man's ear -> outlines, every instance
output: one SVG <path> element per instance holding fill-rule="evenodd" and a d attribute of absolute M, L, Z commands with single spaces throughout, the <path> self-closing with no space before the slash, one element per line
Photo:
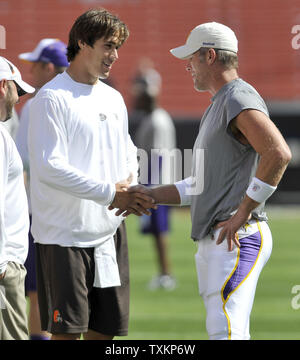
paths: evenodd
<path fill-rule="evenodd" d="M 50 62 L 46 64 L 46 68 L 48 73 L 53 73 L 55 71 L 55 67 L 53 63 Z"/>
<path fill-rule="evenodd" d="M 207 54 L 207 61 L 209 65 L 212 65 L 216 60 L 217 56 L 216 51 L 212 48 L 210 48 L 207 53 L 206 56 Z"/>
<path fill-rule="evenodd" d="M 78 40 L 78 45 L 80 49 L 83 49 L 86 45 L 82 40 Z"/>
<path fill-rule="evenodd" d="M 0 96 L 1 98 L 5 96 L 7 91 L 8 85 L 8 81 L 6 79 L 2 79 L 0 82 Z"/>

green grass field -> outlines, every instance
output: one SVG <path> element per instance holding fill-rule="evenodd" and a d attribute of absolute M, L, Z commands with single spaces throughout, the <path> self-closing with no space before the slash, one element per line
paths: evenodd
<path fill-rule="evenodd" d="M 157 272 L 156 257 L 151 237 L 140 235 L 139 230 L 139 219 L 132 216 L 126 220 L 129 243 L 131 286 L 131 298 L 129 336 L 117 339 L 128 340 L 195 340 L 208 339 L 205 328 L 205 312 L 202 300 L 198 294 L 194 257 L 196 246 L 190 238 L 190 231 L 191 227 L 189 213 L 184 210 L 177 209 L 172 212 L 172 230 L 170 234 L 170 258 L 174 274 L 178 281 L 178 286 L 174 291 L 168 292 L 162 290 L 152 291 L 147 290 L 147 283 Z M 300 238 L 299 234 L 300 222 L 300 210 L 290 210 L 283 208 L 275 211 L 271 210 L 268 212 L 273 238 L 273 251 L 270 259 L 262 273 L 258 285 L 251 318 L 251 339 L 256 340 L 300 340 L 300 309 L 296 310 L 291 306 L 292 298 L 296 295 L 291 293 L 293 286 L 300 285 Z"/>

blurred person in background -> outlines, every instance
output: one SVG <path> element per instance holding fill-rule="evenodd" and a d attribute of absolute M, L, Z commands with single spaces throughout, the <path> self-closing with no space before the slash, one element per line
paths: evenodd
<path fill-rule="evenodd" d="M 186 68 L 191 74 L 195 89 L 200 92 L 207 91 L 212 95 L 211 103 L 203 115 L 193 150 L 192 173 L 190 177 L 171 185 L 164 185 L 152 188 L 139 185 L 128 190 L 129 192 L 139 191 L 153 197 L 158 204 L 191 205 L 192 232 L 191 237 L 197 244 L 198 250 L 195 256 L 199 291 L 203 299 L 206 310 L 206 327 L 210 340 L 250 340 L 250 317 L 258 279 L 271 254 L 272 248 L 272 237 L 268 224 L 264 204 L 276 189 L 291 158 L 290 150 L 281 134 L 269 117 L 269 113 L 264 101 L 255 89 L 238 76 L 238 42 L 234 32 L 228 26 L 214 22 L 199 25 L 192 30 L 187 38 L 186 44 L 171 50 L 173 56 L 186 61 Z M 120 209 L 115 215 L 131 213 Z"/>
<path fill-rule="evenodd" d="M 158 180 L 157 184 L 161 184 L 164 177 L 163 171 L 167 171 L 171 169 L 164 163 L 171 160 L 164 151 L 172 151 L 176 146 L 176 130 L 172 119 L 168 112 L 158 105 L 158 100 L 161 90 L 161 76 L 154 68 L 151 59 L 144 58 L 140 61 L 137 73 L 133 80 L 132 87 L 134 113 L 131 114 L 131 118 L 137 123 L 137 129 L 135 133 L 134 140 L 137 147 L 146 151 L 148 158 L 148 185 L 151 186 L 151 178 Z M 151 234 L 154 240 L 159 272 L 158 276 L 154 276 L 148 285 L 149 290 L 155 290 L 161 288 L 167 290 L 174 290 L 176 286 L 176 280 L 172 274 L 169 256 L 169 249 L 170 213 L 170 207 L 165 205 L 158 205 L 157 210 L 151 209 L 151 216 L 143 215 L 140 219 L 142 234 Z M 151 166 L 151 162 L 160 164 L 157 166 Z M 140 162 L 140 167 L 145 165 Z"/>
<path fill-rule="evenodd" d="M 28 334 L 27 307 L 24 288 L 24 283 L 26 274 L 26 270 L 24 266 L 28 251 L 28 236 L 29 226 L 28 207 L 23 177 L 23 168 L 21 159 L 14 142 L 11 136 L 2 124 L 7 121 L 12 117 L 13 107 L 18 102 L 19 97 L 27 93 L 33 93 L 35 89 L 23 81 L 18 69 L 10 62 L 6 59 L 0 56 L 0 170 L 0 340 L 28 340 Z"/>
<path fill-rule="evenodd" d="M 20 54 L 19 58 L 27 63 L 31 66 L 30 70 L 32 82 L 37 91 L 44 85 L 58 74 L 64 72 L 69 65 L 66 54 L 66 44 L 58 39 L 47 38 L 39 41 L 39 42 L 33 51 Z M 29 234 L 29 251 L 25 266 L 27 271 L 27 275 L 25 279 L 25 290 L 30 302 L 29 315 L 29 328 L 31 340 L 47 340 L 50 336 L 45 332 L 41 331 L 40 316 L 39 311 L 37 291 L 35 257 L 34 240 L 30 229 Z M 30 168 L 27 139 L 28 137 L 29 115 L 29 110 L 33 99 L 31 97 L 23 106 L 20 116 L 20 123 L 16 137 L 16 145 L 22 159 L 24 168 L 24 177 L 28 200 L 30 219 L 30 225 L 32 216 L 31 213 L 30 187 Z"/>
<path fill-rule="evenodd" d="M 161 92 L 162 86 L 162 79 L 160 73 L 155 69 L 154 64 L 151 58 L 146 57 L 142 57 L 138 63 L 137 70 L 132 80 L 132 86 L 131 90 L 134 99 L 141 91 L 147 91 L 147 93 L 156 98 L 158 98 Z"/>

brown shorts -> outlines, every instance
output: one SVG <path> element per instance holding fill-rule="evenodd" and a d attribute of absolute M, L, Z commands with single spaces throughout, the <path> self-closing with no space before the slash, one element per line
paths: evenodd
<path fill-rule="evenodd" d="M 56 245 L 45 245 L 36 243 L 37 286 L 42 330 L 55 334 L 73 333 L 85 333 L 90 329 L 106 335 L 123 336 L 128 335 L 129 305 L 129 275 L 127 239 L 124 221 L 118 229 L 114 238 L 116 246 L 117 258 L 122 285 L 118 287 L 98 288 L 93 287 L 94 277 L 94 248 L 63 247 Z"/>

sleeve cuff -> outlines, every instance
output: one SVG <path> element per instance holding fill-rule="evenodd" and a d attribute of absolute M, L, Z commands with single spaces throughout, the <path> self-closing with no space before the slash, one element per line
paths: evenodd
<path fill-rule="evenodd" d="M 108 187 L 108 199 L 106 204 L 104 205 L 109 205 L 113 202 L 116 192 L 116 188 L 115 184 L 109 184 Z"/>
<path fill-rule="evenodd" d="M 116 191 L 116 187 L 114 183 L 111 183 L 107 184 L 102 184 L 100 188 L 99 189 L 99 193 L 95 199 L 93 200 L 100 205 L 104 206 L 108 206 L 109 205 L 113 202 L 115 195 Z"/>
<path fill-rule="evenodd" d="M 190 191 L 188 191 L 189 187 L 189 185 L 186 181 L 186 179 L 182 179 L 184 180 L 179 181 L 174 184 L 176 187 L 179 193 L 181 201 L 180 206 L 186 206 L 191 204 L 191 198 Z"/>

